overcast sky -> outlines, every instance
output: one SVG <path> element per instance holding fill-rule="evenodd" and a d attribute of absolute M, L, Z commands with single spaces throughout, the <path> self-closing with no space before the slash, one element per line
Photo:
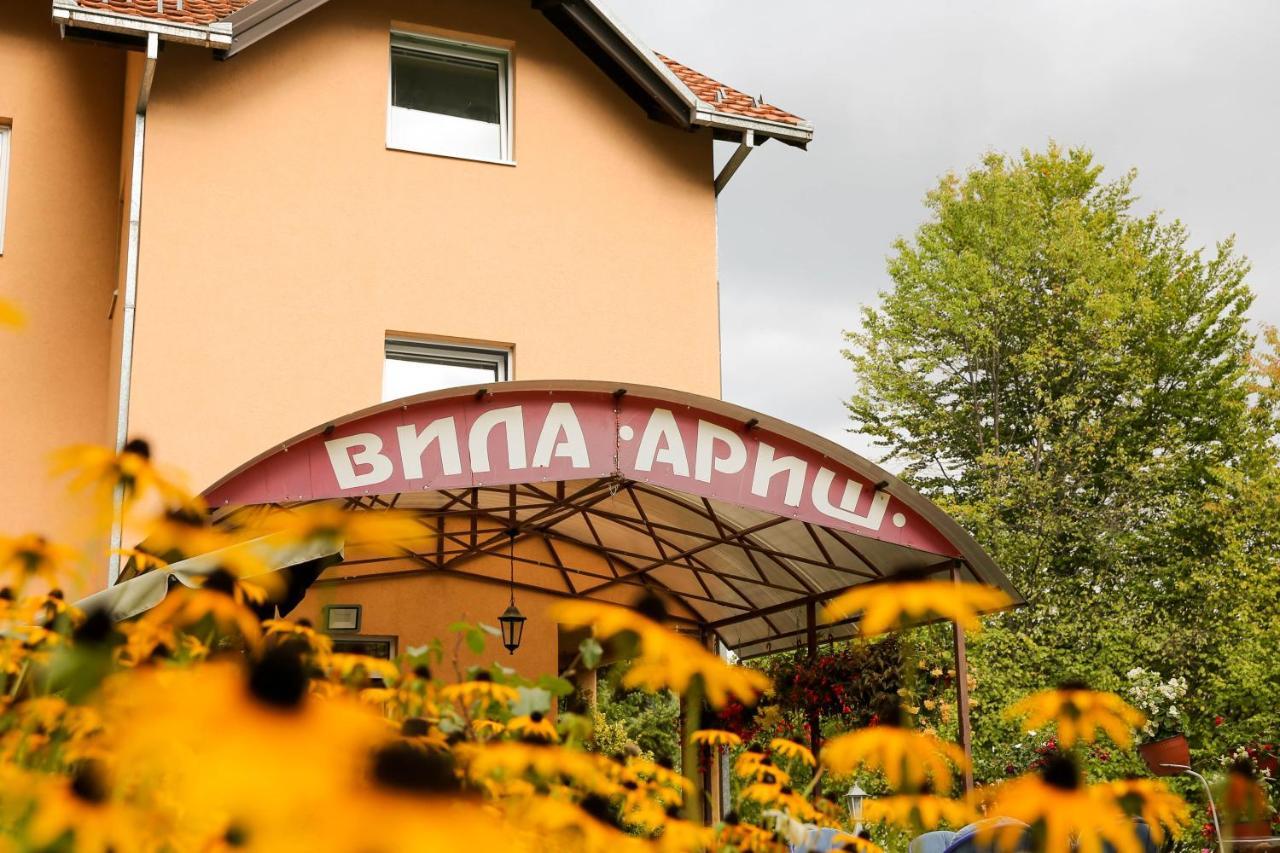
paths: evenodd
<path fill-rule="evenodd" d="M 1196 244 L 1209 246 L 1231 234 L 1253 262 L 1254 320 L 1280 324 L 1280 13 L 1277 0 L 1202 2 L 900 0 L 606 0 L 632 31 L 656 50 L 814 122 L 817 137 L 807 153 L 772 143 L 753 153 L 720 198 L 719 239 L 725 399 L 792 421 L 863 452 L 868 446 L 846 432 L 843 404 L 854 381 L 840 353 L 843 330 L 858 325 L 859 309 L 888 284 L 884 263 L 893 238 L 914 231 L 925 215 L 922 196 L 948 170 L 964 171 L 990 149 L 1009 152 L 1057 142 L 1088 145 L 1112 177 L 1136 166 L 1143 206 L 1184 220 Z"/>

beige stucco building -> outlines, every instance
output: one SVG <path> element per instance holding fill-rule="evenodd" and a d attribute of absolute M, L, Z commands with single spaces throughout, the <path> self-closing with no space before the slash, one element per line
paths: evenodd
<path fill-rule="evenodd" d="M 0 11 L 0 112 L 8 189 L 0 257 L 0 296 L 18 305 L 29 320 L 23 333 L 0 336 L 0 383 L 10 408 L 0 423 L 3 480 L 23 485 L 0 496 L 0 529 L 41 531 L 86 545 L 61 486 L 48 480 L 48 455 L 59 447 L 146 436 L 160 458 L 183 469 L 197 491 L 270 445 L 317 423 L 382 401 L 390 339 L 412 358 L 471 358 L 458 346 L 483 349 L 473 367 L 506 379 L 575 378 L 648 383 L 717 396 L 720 388 L 713 139 L 775 138 L 802 147 L 812 134 L 807 123 L 649 52 L 592 2 L 548 3 L 540 13 L 515 0 L 334 0 L 326 3 L 265 0 L 61 0 L 5 4 Z M 466 382 L 468 375 L 403 369 L 395 389 L 406 393 Z M 477 142 L 449 122 L 493 131 Z M 450 114 L 493 108 L 479 120 Z M 460 89 L 453 102 L 432 89 Z"/>

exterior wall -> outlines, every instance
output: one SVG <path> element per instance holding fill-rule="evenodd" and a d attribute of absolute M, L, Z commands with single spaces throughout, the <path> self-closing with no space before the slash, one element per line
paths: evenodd
<path fill-rule="evenodd" d="M 656 384 L 718 395 L 719 381 L 714 202 L 710 135 L 685 133 L 652 121 L 538 13 L 519 0 L 335 0 L 225 62 L 214 62 L 206 50 L 169 46 L 159 60 L 150 112 L 131 432 L 151 439 L 161 459 L 186 467 L 198 489 L 272 444 L 334 416 L 378 402 L 386 332 L 511 343 L 516 378 L 595 378 Z M 514 42 L 516 167 L 386 150 L 385 143 L 389 32 L 394 20 Z"/>
<path fill-rule="evenodd" d="M 101 542 L 91 537 L 80 503 L 68 502 L 63 485 L 49 480 L 49 455 L 58 448 L 77 443 L 103 443 L 108 414 L 109 309 L 116 279 L 117 235 L 120 206 L 120 126 L 124 60 L 118 50 L 60 41 L 45 3 L 0 3 L 0 115 L 13 123 L 4 255 L 0 257 L 0 295 L 16 303 L 27 319 L 24 329 L 0 331 L 0 389 L 4 404 L 0 424 L 0 484 L 0 535 L 36 531 L 84 549 L 87 556 L 100 553 Z"/>

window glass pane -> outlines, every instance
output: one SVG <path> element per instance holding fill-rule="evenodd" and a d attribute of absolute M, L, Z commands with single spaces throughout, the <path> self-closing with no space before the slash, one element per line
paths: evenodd
<path fill-rule="evenodd" d="M 499 66 L 495 63 L 421 52 L 399 47 L 392 47 L 392 104 L 397 107 L 493 124 L 500 123 L 499 92 Z"/>
<path fill-rule="evenodd" d="M 496 368 L 489 366 L 462 366 L 387 358 L 384 362 L 382 390 L 382 400 L 385 401 L 441 389 L 495 381 L 497 374 Z"/>

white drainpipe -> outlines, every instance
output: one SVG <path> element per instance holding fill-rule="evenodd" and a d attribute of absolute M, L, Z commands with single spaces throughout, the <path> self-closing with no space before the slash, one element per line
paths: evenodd
<path fill-rule="evenodd" d="M 159 36 L 152 32 L 147 35 L 146 54 L 135 109 L 131 176 L 129 196 L 128 236 L 123 301 L 121 349 L 115 442 L 116 453 L 121 452 L 128 440 L 140 244 L 144 152 L 148 105 L 158 57 Z M 118 491 L 115 500 L 116 507 L 112 529 L 107 582 L 114 585 L 120 571 L 120 555 L 115 552 L 122 547 L 123 521 L 121 509 L 123 495 Z"/>

